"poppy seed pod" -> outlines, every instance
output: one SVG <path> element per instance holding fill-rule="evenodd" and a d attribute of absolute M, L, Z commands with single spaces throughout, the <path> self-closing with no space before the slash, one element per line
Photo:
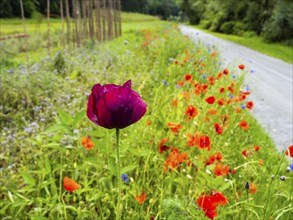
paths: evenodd
<path fill-rule="evenodd" d="M 121 86 L 113 84 L 107 84 L 103 85 L 99 84 L 95 84 L 92 89 L 92 93 L 90 95 L 88 99 L 88 103 L 87 114 L 88 118 L 97 125 L 105 128 L 112 129 L 112 128 L 121 129 L 126 127 L 136 122 L 142 118 L 146 112 L 146 105 L 138 93 L 131 89 L 131 80 L 129 80 Z"/>

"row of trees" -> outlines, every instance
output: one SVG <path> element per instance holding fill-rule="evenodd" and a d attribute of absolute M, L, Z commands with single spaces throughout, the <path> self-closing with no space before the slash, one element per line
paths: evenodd
<path fill-rule="evenodd" d="M 123 11 L 138 12 L 146 14 L 157 15 L 167 20 L 170 16 L 174 16 L 178 15 L 179 9 L 176 4 L 176 0 L 121 0 L 121 6 Z M 23 3 L 25 15 L 28 18 L 40 13 L 41 14 L 46 15 L 47 11 L 47 0 L 23 0 Z M 19 0 L 0 0 L 0 18 L 19 17 L 20 13 L 20 5 Z M 51 15 L 57 17 L 61 16 L 60 11 L 59 5 L 60 0 L 50 0 L 50 7 Z M 69 8 L 72 9 L 74 5 L 70 1 Z M 81 0 L 85 3 L 90 0 Z M 108 2 L 108 0 L 105 1 Z"/>
<path fill-rule="evenodd" d="M 262 35 L 266 40 L 271 41 L 283 42 L 288 44 L 293 45 L 293 40 L 292 36 L 293 30 L 293 0 L 214 0 L 178 0 L 177 3 L 181 10 L 189 17 L 190 23 L 195 24 L 199 24 L 205 28 L 213 31 L 231 34 L 251 36 L 252 35 Z"/>
<path fill-rule="evenodd" d="M 123 11 L 137 12 L 159 16 L 164 19 L 168 19 L 177 15 L 177 20 L 182 20 L 183 16 L 187 16 L 191 24 L 199 24 L 203 27 L 210 30 L 223 33 L 250 36 L 256 35 L 263 36 L 266 40 L 274 42 L 282 42 L 293 46 L 293 40 L 292 36 L 293 30 L 293 0 L 121 0 L 121 7 Z M 19 17 L 20 13 L 19 8 L 19 0 L 0 0 L 0 17 Z M 47 0 L 23 0 L 25 16 L 28 17 L 34 14 L 35 11 L 42 14 L 46 14 Z M 50 0 L 50 4 L 51 16 L 61 16 L 59 5 L 60 0 Z M 70 11 L 75 6 L 71 3 L 69 3 Z M 79 0 L 82 2 L 92 1 L 90 0 Z M 107 2 L 113 0 L 104 0 Z M 181 19 L 178 18 L 179 14 Z"/>

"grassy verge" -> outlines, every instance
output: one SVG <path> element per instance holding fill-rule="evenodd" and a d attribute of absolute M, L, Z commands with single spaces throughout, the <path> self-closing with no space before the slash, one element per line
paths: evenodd
<path fill-rule="evenodd" d="M 29 63 L 32 64 L 38 62 L 48 54 L 47 45 L 47 28 L 48 28 L 46 19 L 26 19 L 26 24 L 27 32 L 30 36 L 28 39 Z M 15 38 L 0 42 L 1 55 L 0 56 L 0 66 L 2 70 L 8 68 L 15 68 L 24 63 L 26 55 L 25 52 L 25 39 L 21 38 Z M 140 14 L 122 12 L 122 25 L 123 37 L 126 41 L 129 33 L 133 33 L 143 29 L 159 29 L 164 27 L 169 22 L 163 21 L 156 17 Z M 55 52 L 62 49 L 61 41 L 64 37 L 61 32 L 62 26 L 61 19 L 55 19 L 51 19 L 51 54 L 53 57 Z M 20 19 L 0 19 L 1 26 L 0 33 L 0 37 L 15 34 L 23 33 L 22 23 Z M 88 41 L 84 41 L 84 47 L 92 47 L 92 42 Z"/>
<path fill-rule="evenodd" d="M 244 37 L 219 33 L 214 32 L 204 29 L 199 26 L 192 26 L 199 29 L 205 32 L 213 35 L 220 38 L 234 42 L 247 47 L 265 54 L 282 60 L 289 63 L 293 64 L 293 48 L 291 47 L 276 43 L 268 43 L 264 42 L 262 38 L 258 37 Z"/>
<path fill-rule="evenodd" d="M 292 200 L 293 172 L 287 173 L 287 162 L 284 154 L 277 153 L 269 137 L 263 131 L 249 112 L 249 92 L 242 83 L 246 72 L 236 67 L 225 71 L 218 65 L 217 52 L 203 45 L 196 45 L 180 34 L 178 30 L 168 24 L 154 30 L 152 20 L 147 29 L 138 30 L 134 28 L 126 32 L 124 36 L 102 45 L 77 49 L 71 53 L 59 52 L 53 60 L 43 59 L 31 65 L 29 74 L 22 66 L 1 74 L 0 98 L 1 102 L 0 129 L 1 156 L 1 169 L 0 190 L 3 204 L 0 210 L 0 215 L 8 219 L 115 219 L 117 200 L 117 172 L 115 131 L 96 126 L 86 118 L 87 98 L 93 85 L 97 83 L 106 84 L 113 83 L 121 85 L 128 80 L 132 79 L 132 88 L 140 94 L 147 104 L 147 113 L 140 121 L 122 130 L 120 139 L 122 171 L 124 175 L 122 190 L 122 219 L 189 219 L 196 220 L 211 219 L 216 215 L 221 219 L 268 219 L 290 219 L 292 211 Z M 73 192 L 65 191 L 63 180 L 66 175 L 80 184 L 81 188 Z M 82 143 L 83 137 L 89 137 L 94 144 L 94 148 L 86 149 Z M 281 180 L 280 176 L 286 176 L 286 180 Z"/>

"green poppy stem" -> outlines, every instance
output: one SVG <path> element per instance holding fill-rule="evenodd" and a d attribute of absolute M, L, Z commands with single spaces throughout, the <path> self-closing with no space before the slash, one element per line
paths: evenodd
<path fill-rule="evenodd" d="M 119 130 L 117 127 L 116 132 L 116 147 L 117 159 L 117 163 L 118 177 L 117 175 L 118 181 L 118 198 L 117 207 L 116 216 L 116 220 L 120 220 L 121 218 L 121 209 L 120 211 L 121 205 L 120 206 L 121 200 L 121 170 L 119 150 Z"/>

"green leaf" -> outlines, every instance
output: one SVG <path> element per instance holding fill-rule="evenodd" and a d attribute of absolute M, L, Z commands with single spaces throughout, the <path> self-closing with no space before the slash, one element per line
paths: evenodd
<path fill-rule="evenodd" d="M 46 172 L 49 173 L 51 172 L 51 166 L 50 161 L 47 155 L 45 158 L 45 164 Z"/>
<path fill-rule="evenodd" d="M 69 131 L 69 128 L 64 124 L 54 124 L 54 125 L 46 129 L 45 132 L 48 133 L 58 131 Z"/>
<path fill-rule="evenodd" d="M 66 148 L 60 147 L 61 146 L 57 143 L 50 143 L 48 144 L 43 146 L 43 148 L 49 148 L 53 150 L 61 151 L 62 152 L 66 152 Z"/>
<path fill-rule="evenodd" d="M 52 195 L 56 195 L 57 193 L 57 188 L 55 183 L 55 179 L 51 177 L 50 180 L 50 190 Z"/>
<path fill-rule="evenodd" d="M 64 124 L 68 126 L 71 126 L 73 123 L 73 117 L 68 113 L 64 111 L 60 110 L 59 109 L 58 114 L 59 118 L 63 125 Z"/>
<path fill-rule="evenodd" d="M 85 119 L 86 114 L 86 110 L 83 110 L 81 111 L 74 116 L 73 120 L 73 124 L 74 128 L 84 117 Z"/>
<path fill-rule="evenodd" d="M 11 202 L 14 203 L 15 202 L 12 194 L 9 190 L 8 192 L 8 196 Z"/>
<path fill-rule="evenodd" d="M 48 220 L 48 218 L 42 216 L 36 215 L 30 215 L 30 219 L 33 220 Z"/>
<path fill-rule="evenodd" d="M 35 186 L 36 184 L 34 179 L 29 173 L 25 172 L 20 172 L 22 176 L 24 179 L 24 180 L 28 185 Z"/>
<path fill-rule="evenodd" d="M 126 173 L 132 170 L 137 168 L 139 166 L 135 165 L 130 165 L 128 166 L 127 166 L 121 169 L 121 173 Z"/>

